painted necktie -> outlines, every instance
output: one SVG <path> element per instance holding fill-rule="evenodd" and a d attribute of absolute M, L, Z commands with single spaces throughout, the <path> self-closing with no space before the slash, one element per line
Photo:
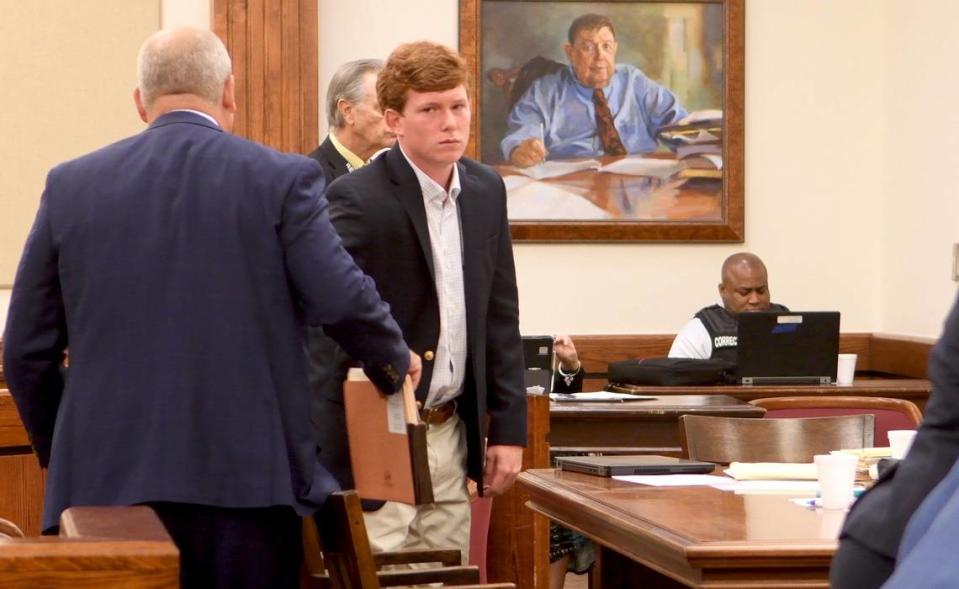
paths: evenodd
<path fill-rule="evenodd" d="M 595 107 L 595 114 L 597 126 L 597 132 L 604 150 L 607 155 L 625 155 L 627 152 L 619 134 L 614 125 L 613 118 L 608 102 L 602 90 L 603 89 L 595 89 L 593 95 L 593 100 Z"/>

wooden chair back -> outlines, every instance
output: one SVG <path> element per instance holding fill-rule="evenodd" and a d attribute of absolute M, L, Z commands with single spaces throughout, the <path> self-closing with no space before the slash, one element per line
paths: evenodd
<path fill-rule="evenodd" d="M 354 491 L 333 493 L 330 497 L 322 513 L 323 524 L 318 533 L 322 547 L 323 562 L 334 587 L 341 589 L 380 589 L 380 584 L 377 575 L 377 569 L 363 519 L 360 497 Z"/>
<path fill-rule="evenodd" d="M 179 553 L 153 512 L 145 507 L 101 507 L 97 508 L 70 508 L 61 516 L 61 537 L 21 537 L 0 540 L 0 587 L 42 587 L 46 589 L 74 589 L 78 587 L 108 587 L 118 589 L 174 589 L 180 586 L 179 573 Z"/>
<path fill-rule="evenodd" d="M 461 555 L 459 549 L 411 550 L 373 554 L 364 522 L 360 498 L 354 490 L 332 493 L 320 515 L 321 526 L 316 526 L 312 517 L 304 519 L 304 548 L 307 573 L 300 586 L 312 589 L 324 589 L 331 586 L 337 589 L 376 589 L 387 586 L 415 586 L 440 583 L 444 586 L 455 586 L 461 589 L 516 589 L 511 583 L 479 584 L 479 569 L 474 566 L 460 566 Z M 441 566 L 393 571 L 378 571 L 379 566 L 411 563 L 433 563 Z"/>
<path fill-rule="evenodd" d="M 917 405 L 909 400 L 877 397 L 851 396 L 826 397 L 816 396 L 796 396 L 794 397 L 764 398 L 750 401 L 751 404 L 767 409 L 765 418 L 788 418 L 867 414 L 873 415 L 875 419 L 874 442 L 876 446 L 883 447 L 888 446 L 888 431 L 900 429 L 916 429 L 921 422 L 922 415 Z"/>
<path fill-rule="evenodd" d="M 833 417 L 778 419 L 758 419 L 685 415 L 680 417 L 680 432 L 684 454 L 690 459 L 727 464 L 731 462 L 792 462 L 805 463 L 812 462 L 815 455 L 839 449 L 872 447 L 873 441 L 874 419 L 872 415 L 860 415 Z"/>

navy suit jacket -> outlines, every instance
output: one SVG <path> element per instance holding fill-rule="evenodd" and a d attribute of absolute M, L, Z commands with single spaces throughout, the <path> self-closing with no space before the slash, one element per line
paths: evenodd
<path fill-rule="evenodd" d="M 853 506 L 844 525 L 841 538 L 850 537 L 866 547 L 891 559 L 895 559 L 906 523 L 923 500 L 946 475 L 959 457 L 959 300 L 946 320 L 943 334 L 931 351 L 928 370 L 933 390 L 925 410 L 922 422 L 908 454 L 896 467 L 887 471 Z"/>
<path fill-rule="evenodd" d="M 354 265 L 328 219 L 320 166 L 303 156 L 283 154 L 229 134 L 196 113 L 178 111 L 161 116 L 144 132 L 52 169 L 15 280 L 4 340 L 4 370 L 13 396 L 43 465 L 49 461 L 43 528 L 55 526 L 62 510 L 72 505 L 100 505 L 166 501 L 237 508 L 288 505 L 308 515 L 337 487 L 332 477 L 317 462 L 308 416 L 309 393 L 301 347 L 303 323 L 328 325 L 345 349 L 364 362 L 371 379 L 384 391 L 397 390 L 410 360 L 397 325 L 369 279 Z M 69 348 L 69 373 L 63 379 L 63 349 Z"/>
<path fill-rule="evenodd" d="M 484 435 L 490 444 L 526 446 L 526 403 L 523 376 L 523 352 L 518 327 L 518 306 L 515 273 L 502 179 L 492 169 L 464 157 L 458 163 L 461 187 L 458 203 L 462 231 L 464 284 L 467 324 L 467 366 L 463 393 L 457 400 L 457 409 L 466 426 L 468 451 L 467 467 L 470 477 L 481 483 L 485 455 Z M 346 247 L 361 268 L 373 278 L 383 299 L 388 302 L 410 348 L 423 357 L 423 377 L 416 392 L 418 400 L 426 399 L 434 366 L 423 353 L 435 350 L 439 335 L 439 309 L 433 273 L 433 260 L 423 196 L 417 178 L 397 145 L 364 167 L 337 179 L 327 189 L 331 218 Z M 345 433 L 342 429 L 342 390 L 334 387 L 316 391 L 328 394 L 325 410 L 319 411 L 320 459 L 346 487 L 351 482 Z"/>
<path fill-rule="evenodd" d="M 908 523 L 899 552 L 894 573 L 883 587 L 889 589 L 950 589 L 955 587 L 959 578 L 959 564 L 956 559 L 959 548 L 959 463 L 957 463 L 943 480 L 923 502 Z"/>

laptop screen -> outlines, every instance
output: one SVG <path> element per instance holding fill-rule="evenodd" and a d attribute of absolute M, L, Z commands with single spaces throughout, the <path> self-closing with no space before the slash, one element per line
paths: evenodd
<path fill-rule="evenodd" d="M 738 317 L 737 375 L 744 384 L 774 384 L 829 383 L 836 378 L 840 316 L 838 312 L 766 312 L 742 312 Z"/>
<path fill-rule="evenodd" d="M 553 336 L 525 336 L 522 338 L 525 364 L 525 385 L 527 389 L 534 387 L 542 387 L 542 394 L 548 394 L 552 392 L 553 367 Z"/>

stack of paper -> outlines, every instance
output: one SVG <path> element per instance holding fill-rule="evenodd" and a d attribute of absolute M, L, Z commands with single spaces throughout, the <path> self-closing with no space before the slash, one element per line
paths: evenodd
<path fill-rule="evenodd" d="M 737 480 L 817 480 L 815 463 L 750 463 L 732 462 L 725 473 Z"/>

